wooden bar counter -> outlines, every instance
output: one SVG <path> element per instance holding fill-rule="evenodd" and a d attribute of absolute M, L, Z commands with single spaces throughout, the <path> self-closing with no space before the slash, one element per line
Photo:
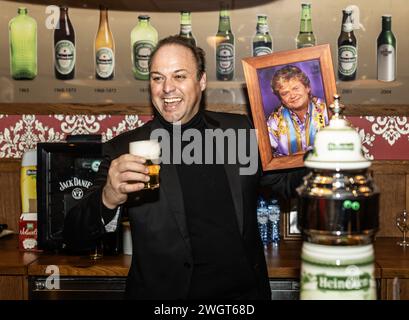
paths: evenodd
<path fill-rule="evenodd" d="M 39 258 L 36 253 L 28 252 L 22 252 L 18 251 L 18 245 L 17 236 L 8 236 L 0 239 L 0 300 L 5 299 L 28 299 L 28 284 L 27 280 L 28 266 Z"/>
<path fill-rule="evenodd" d="M 114 256 L 104 256 L 101 260 L 91 261 L 88 256 L 82 256 L 54 254 L 46 252 L 19 252 L 17 245 L 17 236 L 13 235 L 0 239 L 0 299 L 28 299 L 28 276 L 50 276 L 46 266 L 54 265 L 59 267 L 60 277 L 126 277 L 131 261 L 131 256 L 122 255 Z M 375 242 L 375 260 L 376 276 L 379 288 L 379 298 L 384 299 L 409 299 L 409 248 L 399 247 L 396 243 L 399 238 L 378 238 Z M 299 280 L 301 241 L 281 241 L 278 247 L 265 247 L 265 253 L 268 269 L 270 279 L 288 279 Z"/>

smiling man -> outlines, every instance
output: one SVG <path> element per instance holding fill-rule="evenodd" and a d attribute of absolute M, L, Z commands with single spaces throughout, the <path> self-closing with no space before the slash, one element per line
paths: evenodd
<path fill-rule="evenodd" d="M 263 249 L 257 226 L 256 207 L 260 170 L 248 175 L 240 175 L 240 161 L 216 162 L 222 154 L 230 154 L 227 148 L 207 148 L 203 139 L 199 139 L 201 148 L 197 163 L 175 162 L 161 164 L 158 197 L 153 197 L 143 189 L 144 183 L 149 180 L 148 171 L 143 158 L 129 154 L 129 142 L 148 139 L 159 130 L 166 131 L 171 139 L 171 153 L 179 152 L 174 146 L 173 132 L 196 132 L 189 137 L 202 137 L 209 130 L 228 131 L 234 134 L 240 130 L 251 133 L 252 127 L 247 117 L 240 115 L 210 112 L 201 109 L 202 94 L 206 87 L 206 79 L 204 51 L 178 36 L 171 36 L 160 41 L 152 55 L 150 65 L 150 83 L 151 99 L 156 111 L 153 120 L 134 130 L 124 133 L 104 144 L 103 150 L 105 159 L 100 165 L 97 179 L 92 189 L 66 216 L 64 232 L 67 245 L 77 248 L 92 243 L 106 231 L 106 225 L 112 223 L 126 207 L 132 231 L 133 256 L 127 282 L 126 297 L 136 299 L 270 299 L 270 291 Z M 250 138 L 233 141 L 236 150 L 249 147 Z M 288 188 L 288 177 L 281 174 L 275 185 Z M 182 149 L 193 141 L 182 139 L 181 144 Z M 208 150 L 218 150 L 213 153 L 207 154 Z"/>
<path fill-rule="evenodd" d="M 306 74 L 298 67 L 291 65 L 287 65 L 276 72 L 273 77 L 271 82 L 271 86 L 274 93 L 281 101 L 281 106 L 270 115 L 267 122 L 270 140 L 275 155 L 289 155 L 307 150 L 309 146 L 313 145 L 316 132 L 328 124 L 328 114 L 325 102 L 321 99 L 312 95 L 311 90 L 310 81 Z"/>

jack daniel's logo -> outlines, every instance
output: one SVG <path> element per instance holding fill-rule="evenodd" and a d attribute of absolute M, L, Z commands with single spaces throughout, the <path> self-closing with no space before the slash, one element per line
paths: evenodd
<path fill-rule="evenodd" d="M 69 179 L 63 182 L 59 182 L 60 187 L 60 191 L 63 191 L 68 188 L 75 187 L 84 187 L 88 189 L 93 184 L 92 182 L 87 180 L 81 179 L 75 177 L 71 179 Z"/>
<path fill-rule="evenodd" d="M 82 189 L 80 188 L 84 188 L 89 189 L 93 184 L 92 182 L 84 179 L 76 178 L 78 177 L 74 177 L 63 182 L 59 182 L 60 190 L 61 191 L 63 191 L 69 188 L 74 188 L 72 191 L 72 197 L 77 200 L 82 198 L 84 193 Z"/>

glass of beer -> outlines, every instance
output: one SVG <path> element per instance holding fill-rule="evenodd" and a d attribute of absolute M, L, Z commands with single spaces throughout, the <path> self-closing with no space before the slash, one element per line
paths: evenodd
<path fill-rule="evenodd" d="M 140 156 L 146 159 L 145 165 L 148 167 L 149 171 L 148 175 L 150 176 L 150 179 L 147 183 L 146 181 L 144 189 L 154 189 L 159 188 L 159 175 L 160 167 L 159 163 L 160 155 L 160 143 L 156 140 L 142 140 L 140 141 L 130 142 L 129 148 L 130 154 Z"/>
<path fill-rule="evenodd" d="M 97 240 L 95 245 L 90 251 L 90 252 L 89 256 L 91 260 L 95 261 L 103 258 L 103 253 L 104 247 L 102 238 Z"/>

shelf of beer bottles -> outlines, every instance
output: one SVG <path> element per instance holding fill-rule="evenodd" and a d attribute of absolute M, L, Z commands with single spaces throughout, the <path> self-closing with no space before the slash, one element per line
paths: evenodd
<path fill-rule="evenodd" d="M 337 92 L 341 95 L 343 102 L 347 107 L 346 113 L 352 115 L 409 115 L 409 101 L 408 97 L 409 87 L 409 77 L 398 77 L 395 81 L 389 82 L 384 82 L 373 79 L 359 79 L 352 81 L 337 81 Z"/>
<path fill-rule="evenodd" d="M 0 79 L 0 114 L 128 114 L 151 115 L 153 110 L 150 103 L 148 82 L 136 80 L 131 78 L 102 81 L 91 79 L 63 81 L 57 81 L 51 77 L 44 86 L 44 79 L 36 79 L 29 81 L 4 81 L 5 78 Z M 409 92 L 409 77 L 403 77 L 391 82 L 383 82 L 373 79 L 360 79 L 347 82 L 337 81 L 337 92 L 342 96 L 342 102 L 347 106 L 345 115 L 396 115 L 409 115 L 409 101 L 407 92 Z M 218 81 L 210 80 L 205 93 L 205 102 L 208 110 L 249 114 L 250 108 L 245 81 Z"/>

